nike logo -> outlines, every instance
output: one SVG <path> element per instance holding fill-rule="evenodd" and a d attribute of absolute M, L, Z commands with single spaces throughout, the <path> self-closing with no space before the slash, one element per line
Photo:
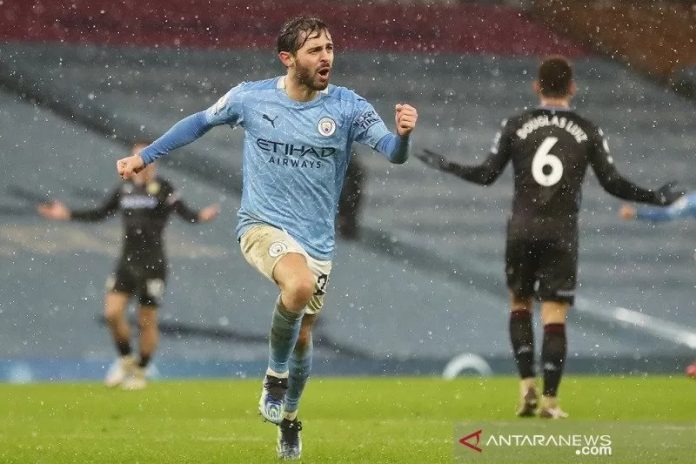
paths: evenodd
<path fill-rule="evenodd" d="M 268 115 L 264 114 L 263 115 L 263 119 L 264 119 L 270 122 L 273 127 L 275 128 L 275 121 L 278 117 L 277 115 L 275 118 L 271 119 Z"/>

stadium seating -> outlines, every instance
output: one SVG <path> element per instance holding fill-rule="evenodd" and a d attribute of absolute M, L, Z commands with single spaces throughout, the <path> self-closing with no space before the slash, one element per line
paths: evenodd
<path fill-rule="evenodd" d="M 651 74 L 653 77 L 665 79 L 685 68 L 696 64 L 696 51 L 693 46 L 693 28 L 696 11 L 691 1 L 672 0 L 649 2 L 638 2 L 627 0 L 591 0 L 541 0 L 530 3 L 529 10 L 534 16 L 554 29 L 606 54 L 627 63 L 638 71 Z"/>

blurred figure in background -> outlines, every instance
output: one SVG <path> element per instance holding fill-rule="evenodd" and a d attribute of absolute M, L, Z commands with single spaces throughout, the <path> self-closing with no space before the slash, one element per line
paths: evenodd
<path fill-rule="evenodd" d="M 336 228 L 340 237 L 347 240 L 355 240 L 359 238 L 359 217 L 363 194 L 363 188 L 366 177 L 366 169 L 360 161 L 357 153 L 353 151 L 351 160 L 348 165 L 345 179 L 339 202 L 338 213 L 336 220 Z"/>
<path fill-rule="evenodd" d="M 164 291 L 167 272 L 167 264 L 164 248 L 163 232 L 168 222 L 170 214 L 174 212 L 186 221 L 192 223 L 212 221 L 220 211 L 218 205 L 211 205 L 198 212 L 187 207 L 168 181 L 156 176 L 154 163 L 129 180 L 123 182 L 115 188 L 100 207 L 94 209 L 72 210 L 59 201 L 38 205 L 38 212 L 44 217 L 51 220 L 100 221 L 121 212 L 123 218 L 124 232 L 121 254 L 114 273 L 106 281 L 105 317 L 111 332 L 119 357 L 106 375 L 105 384 L 110 387 L 120 386 L 131 391 L 146 387 L 145 371 L 156 349 L 159 337 L 157 313 Z M 126 315 L 130 297 L 137 297 L 139 305 L 138 322 L 140 333 L 138 358 L 133 357 L 130 339 L 130 329 Z M 138 143 L 132 147 L 132 153 L 137 153 L 148 144 Z"/>
<path fill-rule="evenodd" d="M 658 205 L 668 205 L 677 198 L 669 183 L 658 190 L 644 189 L 623 178 L 617 170 L 602 131 L 591 122 L 577 114 L 570 105 L 576 90 L 571 64 L 563 57 L 548 57 L 541 64 L 533 88 L 539 99 L 539 106 L 504 120 L 486 160 L 479 166 L 459 165 L 430 150 L 417 157 L 430 166 L 474 183 L 489 185 L 499 177 L 508 163 L 512 162 L 514 177 L 514 191 L 512 213 L 508 221 L 505 269 L 510 298 L 509 332 L 514 355 L 520 376 L 520 405 L 516 414 L 522 418 L 537 414 L 543 418 L 558 419 L 568 417 L 558 403 L 557 395 L 567 354 L 566 323 L 568 309 L 574 304 L 576 285 L 578 240 L 578 216 L 581 202 L 582 186 L 587 167 L 591 166 L 604 190 L 619 198 Z M 541 354 L 543 381 L 541 404 L 538 411 L 532 314 L 534 299 L 541 301 L 541 314 L 544 330 Z"/>
<path fill-rule="evenodd" d="M 681 198 L 668 207 L 661 208 L 651 207 L 637 207 L 630 205 L 624 205 L 620 208 L 619 217 L 625 221 L 635 220 L 657 222 L 664 222 L 686 218 L 696 218 L 696 190 L 685 194 Z M 696 360 L 686 368 L 686 373 L 688 377 L 696 378 Z M 696 252 L 693 257 L 696 259 Z"/>

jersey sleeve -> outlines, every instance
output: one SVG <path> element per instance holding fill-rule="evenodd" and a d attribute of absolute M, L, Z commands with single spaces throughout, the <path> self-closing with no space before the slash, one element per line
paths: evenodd
<path fill-rule="evenodd" d="M 140 156 L 146 166 L 161 157 L 168 155 L 171 151 L 191 143 L 201 137 L 212 128 L 219 125 L 228 124 L 233 126 L 243 123 L 241 95 L 243 83 L 235 87 L 222 97 L 212 106 L 206 110 L 191 115 L 179 121 L 153 143 L 140 152 Z"/>
<path fill-rule="evenodd" d="M 119 208 L 120 196 L 120 186 L 113 190 L 100 206 L 96 208 L 90 209 L 72 210 L 69 217 L 73 220 L 82 221 L 99 221 L 115 214 Z"/>
<path fill-rule="evenodd" d="M 353 141 L 369 146 L 375 150 L 378 144 L 383 138 L 391 133 L 384 122 L 371 104 L 361 97 L 356 96 L 355 109 L 353 114 L 351 132 Z"/>
<path fill-rule="evenodd" d="M 212 126 L 227 124 L 232 126 L 243 125 L 243 104 L 244 82 L 233 88 L 223 96 L 213 105 L 205 111 L 205 116 L 206 122 Z"/>
<path fill-rule="evenodd" d="M 511 155 L 511 144 L 513 132 L 507 120 L 503 120 L 501 124 L 501 128 L 496 134 L 488 156 L 482 164 L 474 166 L 464 165 L 460 165 L 449 161 L 442 169 L 468 181 L 483 185 L 488 185 L 492 183 L 501 175 L 510 159 Z"/>
<path fill-rule="evenodd" d="M 600 128 L 595 128 L 591 132 L 589 159 L 591 165 L 602 187 L 609 193 L 619 198 L 632 201 L 661 205 L 660 196 L 652 190 L 643 188 L 624 178 L 616 169 L 613 158 L 609 153 L 608 143 Z"/>
<path fill-rule="evenodd" d="M 163 202 L 166 209 L 175 213 L 185 221 L 187 222 L 194 223 L 198 222 L 198 211 L 191 209 L 181 198 L 179 192 L 174 189 L 170 184 L 167 184 L 164 194 Z"/>

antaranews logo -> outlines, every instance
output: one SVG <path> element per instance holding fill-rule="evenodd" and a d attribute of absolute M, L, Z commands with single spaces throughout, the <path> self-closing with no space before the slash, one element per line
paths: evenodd
<path fill-rule="evenodd" d="M 604 433 L 581 433 L 539 429 L 532 432 L 524 431 L 519 427 L 510 426 L 506 425 L 501 427 L 475 427 L 457 435 L 457 446 L 461 451 L 457 453 L 462 457 L 469 457 L 470 462 L 488 462 L 500 453 L 532 456 L 542 453 L 559 453 L 558 457 L 583 456 L 612 456 L 612 438 L 610 434 Z M 487 429 L 486 435 L 482 432 Z"/>
<path fill-rule="evenodd" d="M 610 421 L 525 421 L 521 423 L 517 421 L 492 421 L 488 422 L 472 422 L 456 424 L 453 437 L 455 460 L 462 463 L 529 464 L 552 462 L 556 464 L 577 464 L 587 462 L 588 458 L 595 462 L 638 462 L 642 464 L 693 463 L 693 457 L 696 453 L 696 443 L 693 439 L 695 427 L 693 422 L 680 423 Z M 636 447 L 636 437 L 650 434 L 651 439 Z"/>
<path fill-rule="evenodd" d="M 459 438 L 459 443 L 478 453 L 483 451 L 482 446 L 503 447 L 560 447 L 575 448 L 575 455 L 612 455 L 612 443 L 611 436 L 606 434 L 602 435 L 572 434 L 545 434 L 495 433 L 482 440 L 483 428 Z"/>
<path fill-rule="evenodd" d="M 459 443 L 467 447 L 476 452 L 481 453 L 482 449 L 478 446 L 480 442 L 482 433 L 482 429 L 480 429 L 475 432 L 469 434 L 459 439 Z M 475 439 L 475 444 L 470 442 Z"/>

